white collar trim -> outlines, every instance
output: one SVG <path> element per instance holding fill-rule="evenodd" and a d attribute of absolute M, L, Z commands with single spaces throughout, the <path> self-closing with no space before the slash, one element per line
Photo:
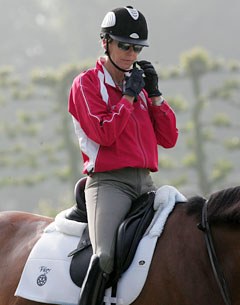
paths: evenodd
<path fill-rule="evenodd" d="M 105 83 L 114 87 L 116 87 L 116 86 L 110 74 L 106 68 L 105 68 L 103 64 L 103 68 L 105 79 Z"/>

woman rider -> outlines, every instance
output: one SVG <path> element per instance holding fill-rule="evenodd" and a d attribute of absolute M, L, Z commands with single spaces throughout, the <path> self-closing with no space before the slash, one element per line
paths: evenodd
<path fill-rule="evenodd" d="M 93 255 L 81 291 L 79 305 L 89 305 L 102 304 L 106 283 L 113 268 L 116 231 L 130 209 L 132 202 L 145 193 L 156 189 L 149 173 L 158 171 L 158 155 L 157 144 L 167 149 L 175 146 L 178 136 L 175 114 L 158 89 L 158 76 L 152 64 L 146 60 L 138 61 L 138 56 L 144 47 L 148 47 L 148 30 L 146 20 L 142 13 L 129 6 L 117 8 L 107 13 L 102 22 L 100 34 L 105 55 L 98 60 L 95 67 L 83 72 L 74 79 L 69 96 L 69 111 L 72 115 L 76 133 L 78 137 L 84 163 L 83 173 L 88 174 L 85 190 L 89 232 L 93 250 Z"/>

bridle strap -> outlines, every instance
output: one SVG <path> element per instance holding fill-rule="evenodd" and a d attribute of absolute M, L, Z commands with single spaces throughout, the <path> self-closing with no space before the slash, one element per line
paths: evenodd
<path fill-rule="evenodd" d="M 232 304 L 230 299 L 229 292 L 225 278 L 224 274 L 218 260 L 215 249 L 212 236 L 207 214 L 208 205 L 208 201 L 206 201 L 203 207 L 202 212 L 202 216 L 201 223 L 197 225 L 199 229 L 204 232 L 204 235 L 208 253 L 212 268 L 215 278 L 219 288 L 224 301 L 226 305 L 230 305 Z"/>

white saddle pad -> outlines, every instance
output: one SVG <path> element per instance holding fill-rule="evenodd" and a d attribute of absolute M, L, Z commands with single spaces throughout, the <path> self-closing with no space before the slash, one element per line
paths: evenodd
<path fill-rule="evenodd" d="M 73 283 L 69 273 L 71 258 L 67 256 L 72 250 L 76 249 L 83 230 L 86 224 L 69 221 L 64 218 L 66 211 L 63 211 L 56 217 L 55 222 L 51 223 L 45 230 L 42 236 L 33 248 L 26 263 L 18 286 L 15 295 L 26 299 L 44 303 L 50 303 L 64 305 L 77 305 L 80 292 L 80 288 Z M 106 305 L 114 303 L 118 305 L 124 305 L 131 304 L 137 297 L 140 293 L 144 285 L 148 272 L 157 240 L 161 233 L 167 218 L 174 206 L 176 201 L 186 201 L 185 197 L 173 187 L 169 186 L 164 186 L 157 190 L 154 205 L 156 212 L 154 218 L 145 235 L 140 242 L 133 260 L 128 270 L 122 276 L 119 281 L 118 285 L 116 298 L 111 298 L 111 288 L 106 290 L 104 301 Z"/>

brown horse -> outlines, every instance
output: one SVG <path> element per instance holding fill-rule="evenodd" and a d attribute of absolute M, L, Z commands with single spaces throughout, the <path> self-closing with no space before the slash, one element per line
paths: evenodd
<path fill-rule="evenodd" d="M 186 203 L 177 204 L 174 210 L 169 217 L 163 233 L 158 241 L 145 285 L 141 293 L 132 305 L 225 305 L 211 266 L 207 251 L 203 232 L 199 230 L 197 225 L 201 220 L 201 211 L 206 199 L 199 197 L 193 197 Z M 40 237 L 43 230 L 53 219 L 21 212 L 1 212 L 0 217 L 0 305 L 32 305 L 43 304 L 19 298 L 14 297 L 14 293 L 18 284 L 27 257 L 33 246 Z M 213 238 L 218 259 L 225 276 L 232 305 L 240 305 L 240 291 L 239 286 L 240 277 L 240 186 L 220 191 L 211 195 L 208 201 L 208 220 L 211 226 Z"/>

